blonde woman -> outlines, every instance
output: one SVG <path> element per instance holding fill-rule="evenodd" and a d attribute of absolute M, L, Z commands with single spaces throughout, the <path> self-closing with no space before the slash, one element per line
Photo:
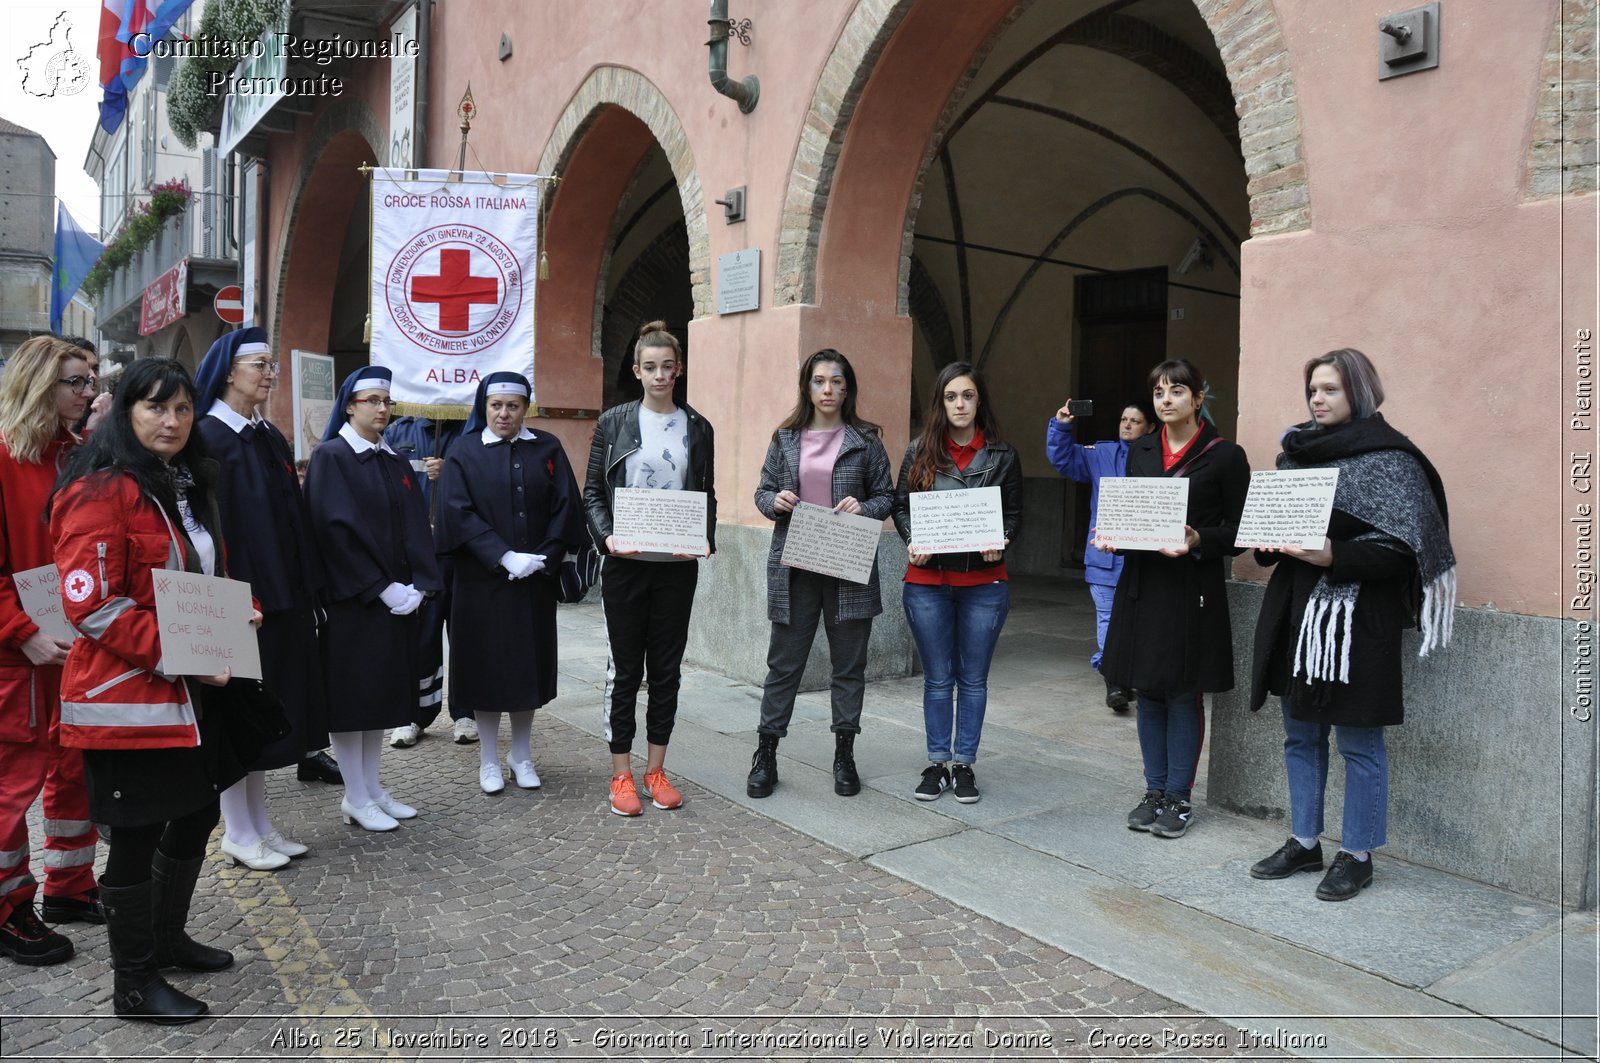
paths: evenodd
<path fill-rule="evenodd" d="M 26 812 L 42 791 L 45 834 L 44 916 L 52 921 L 103 922 L 93 871 L 97 835 L 89 814 L 81 751 L 60 746 L 57 733 L 61 673 L 69 643 L 44 632 L 22 608 L 15 575 L 54 562 L 53 551 L 44 511 L 64 457 L 80 442 L 71 429 L 84 415 L 95 392 L 96 379 L 80 349 L 54 336 L 39 336 L 26 341 L 10 359 L 0 380 L 0 884 L 0 950 L 23 965 L 40 966 L 63 962 L 74 953 L 69 939 L 46 928 L 33 907 L 38 884 L 31 872 Z"/>

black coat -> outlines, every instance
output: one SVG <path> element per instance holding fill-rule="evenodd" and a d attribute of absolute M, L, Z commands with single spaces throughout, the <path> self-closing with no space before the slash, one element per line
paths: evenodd
<path fill-rule="evenodd" d="M 1152 551 L 1127 551 L 1112 610 L 1101 666 L 1102 675 L 1120 687 L 1165 692 L 1219 692 L 1234 688 L 1231 630 L 1225 585 L 1225 558 L 1242 552 L 1233 545 L 1249 482 L 1249 464 L 1243 448 L 1219 437 L 1213 423 L 1205 420 L 1189 454 L 1193 460 L 1173 471 L 1183 472 L 1190 483 L 1186 521 L 1200 535 L 1197 549 L 1175 558 Z M 1161 431 L 1131 442 L 1126 471 L 1127 476 L 1162 476 Z M 1217 444 L 1203 454 L 1199 453 L 1215 439 Z"/>
<path fill-rule="evenodd" d="M 1335 508 L 1327 531 L 1334 561 L 1327 570 L 1279 553 L 1255 553 L 1258 563 L 1275 566 L 1265 593 L 1255 633 L 1250 708 L 1259 709 L 1269 694 L 1290 694 L 1290 714 L 1297 720 L 1319 724 L 1367 727 L 1398 725 L 1403 722 L 1401 634 L 1411 619 L 1410 592 L 1417 566 L 1407 545 L 1386 536 L 1380 541 L 1352 541 L 1372 528 L 1363 522 Z M 1324 572 L 1332 582 L 1360 581 L 1351 624 L 1349 683 L 1305 683 L 1305 676 L 1291 677 L 1291 662 L 1303 618 L 1312 590 Z"/>
<path fill-rule="evenodd" d="M 462 438 L 449 449 L 438 484 L 440 507 L 436 535 L 439 548 L 453 555 L 453 591 L 450 621 L 450 703 L 459 712 L 531 711 L 556 697 L 556 579 L 563 556 L 587 543 L 584 511 L 573 471 L 557 437 L 542 434 L 530 440 L 482 442 L 481 438 Z M 507 551 L 545 554 L 545 569 L 515 582 L 498 562 Z"/>
<path fill-rule="evenodd" d="M 358 454 L 339 435 L 316 447 L 305 482 L 313 526 L 329 590 L 329 615 L 320 641 L 329 710 L 330 732 L 376 730 L 414 722 L 420 668 L 416 652 L 418 613 L 395 617 L 378 597 L 390 583 L 412 584 L 422 592 L 438 592 L 442 585 L 417 473 L 405 461 L 390 453 L 372 448 Z"/>
<path fill-rule="evenodd" d="M 220 463 L 217 498 L 223 532 L 229 548 L 229 576 L 249 583 L 264 615 L 258 637 L 264 684 L 283 702 L 292 733 L 265 749 L 251 767 L 263 771 L 297 762 L 306 751 L 327 745 L 327 716 L 324 685 L 317 657 L 314 611 L 323 588 L 323 575 L 312 534 L 309 509 L 299 485 L 288 442 L 274 426 L 264 421 L 237 432 L 219 417 L 204 416 L 198 427 L 209 452 Z"/>

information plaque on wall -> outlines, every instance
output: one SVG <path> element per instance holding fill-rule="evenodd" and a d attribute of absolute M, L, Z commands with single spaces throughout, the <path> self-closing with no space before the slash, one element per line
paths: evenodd
<path fill-rule="evenodd" d="M 760 260 L 761 252 L 759 248 L 749 248 L 718 256 L 716 292 L 716 313 L 721 314 L 744 312 L 759 309 Z"/>

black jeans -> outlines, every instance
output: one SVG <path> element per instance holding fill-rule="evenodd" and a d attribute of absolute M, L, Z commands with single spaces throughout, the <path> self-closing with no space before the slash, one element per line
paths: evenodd
<path fill-rule="evenodd" d="M 640 685 L 648 674 L 649 688 L 646 715 L 646 733 L 649 744 L 668 745 L 675 720 L 682 663 L 698 577 L 698 561 L 647 561 L 607 555 L 603 566 L 601 598 L 607 629 L 610 656 L 603 702 L 605 736 L 612 754 L 630 753 L 636 732 L 636 702 Z"/>

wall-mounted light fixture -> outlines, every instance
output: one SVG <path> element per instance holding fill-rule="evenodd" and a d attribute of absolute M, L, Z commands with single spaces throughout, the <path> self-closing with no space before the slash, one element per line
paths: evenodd
<path fill-rule="evenodd" d="M 725 223 L 730 224 L 745 221 L 745 208 L 746 186 L 740 186 L 729 190 L 725 194 L 726 198 L 714 200 L 716 204 L 724 206 L 725 216 Z"/>
<path fill-rule="evenodd" d="M 1440 5 L 1436 0 L 1421 7 L 1383 18 L 1379 22 L 1380 46 L 1379 80 L 1436 68 L 1439 64 Z"/>

